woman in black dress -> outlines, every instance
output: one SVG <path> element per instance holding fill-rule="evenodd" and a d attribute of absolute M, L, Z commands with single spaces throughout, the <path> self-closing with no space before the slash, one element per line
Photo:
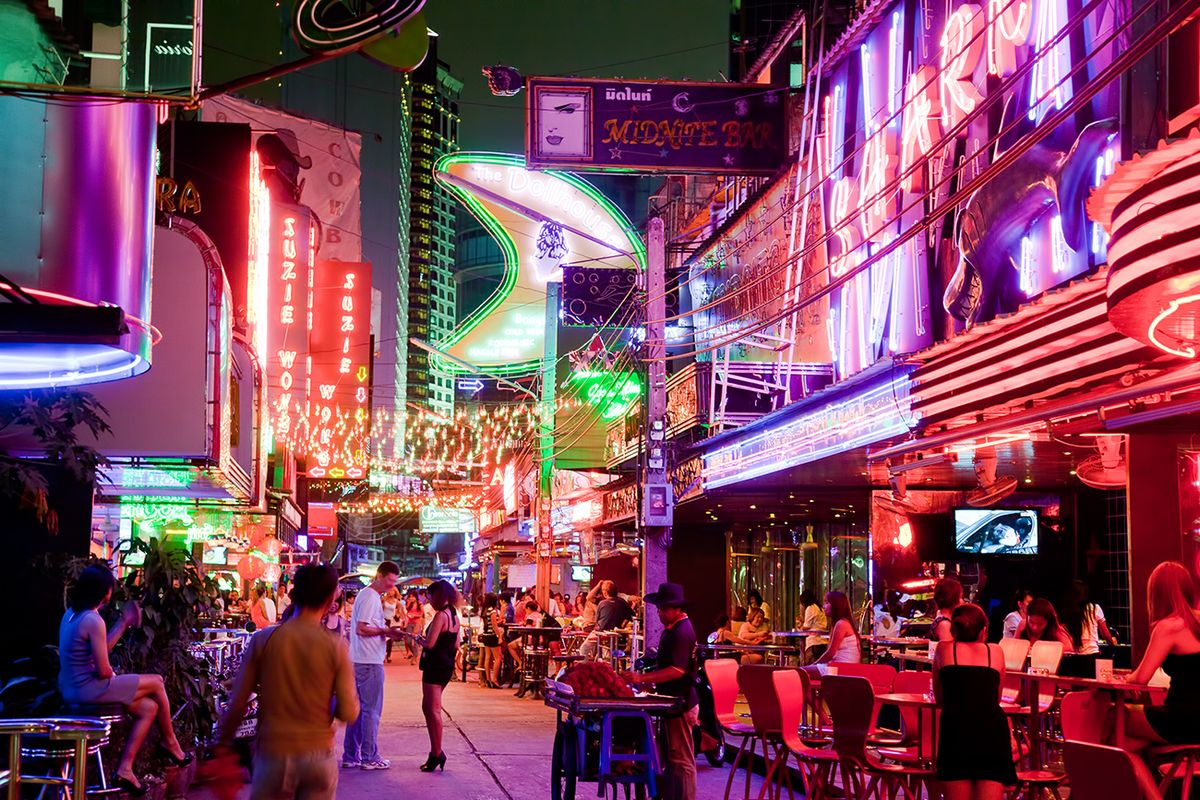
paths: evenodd
<path fill-rule="evenodd" d="M 430 751 L 427 761 L 418 768 L 425 772 L 444 769 L 446 758 L 442 748 L 443 723 L 442 716 L 442 692 L 453 674 L 460 627 L 456 612 L 457 590 L 445 580 L 438 580 L 429 587 L 428 596 L 435 613 L 423 637 L 414 635 L 412 640 L 421 647 L 420 667 L 422 671 L 423 711 L 430 740 Z"/>
<path fill-rule="evenodd" d="M 941 713 L 936 771 L 946 800 L 1001 800 L 1007 787 L 1016 783 L 1008 721 L 999 704 L 1004 655 L 998 645 L 987 643 L 987 619 L 982 609 L 973 604 L 962 604 L 953 610 L 950 621 L 952 640 L 939 643 L 933 661 L 933 687 Z"/>
<path fill-rule="evenodd" d="M 1147 594 L 1152 631 L 1148 646 L 1140 664 L 1127 678 L 1130 683 L 1147 684 L 1160 666 L 1172 678 L 1164 705 L 1151 707 L 1132 705 L 1126 707 L 1126 748 L 1137 752 L 1150 744 L 1200 744 L 1200 614 L 1197 610 L 1196 586 L 1188 569 L 1179 562 L 1164 562 L 1156 567 L 1149 578 Z"/>
<path fill-rule="evenodd" d="M 502 657 L 498 629 L 501 619 L 497 595 L 487 592 L 482 603 L 482 631 L 479 638 L 481 650 L 481 665 L 482 673 L 480 680 L 483 686 L 491 688 L 498 688 Z"/>

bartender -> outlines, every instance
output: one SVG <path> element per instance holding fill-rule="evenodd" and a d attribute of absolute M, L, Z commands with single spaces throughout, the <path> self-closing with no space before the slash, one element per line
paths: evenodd
<path fill-rule="evenodd" d="M 693 800 L 696 796 L 696 770 L 692 729 L 698 722 L 698 698 L 695 690 L 696 662 L 696 636 L 685 609 L 687 605 L 681 585 L 673 583 L 661 583 L 657 592 L 645 595 L 645 603 L 655 606 L 664 628 L 659 641 L 655 670 L 644 673 L 626 671 L 623 676 L 634 686 L 654 683 L 657 693 L 684 699 L 685 713 L 664 717 L 662 757 L 665 768 L 661 797 L 665 800 Z"/>

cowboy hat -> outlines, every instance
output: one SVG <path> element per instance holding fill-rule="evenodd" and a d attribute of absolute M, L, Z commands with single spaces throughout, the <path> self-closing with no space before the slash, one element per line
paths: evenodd
<path fill-rule="evenodd" d="M 644 602 L 660 607 L 670 607 L 679 608 L 688 605 L 688 601 L 684 597 L 683 587 L 676 583 L 665 582 L 660 584 L 657 591 L 647 594 L 644 598 Z"/>

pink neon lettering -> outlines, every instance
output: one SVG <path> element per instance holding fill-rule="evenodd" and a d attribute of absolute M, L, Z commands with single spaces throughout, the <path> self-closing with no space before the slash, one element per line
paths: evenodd
<path fill-rule="evenodd" d="M 902 174 L 901 188 L 908 192 L 922 191 L 924 187 L 924 167 L 908 171 L 916 164 L 921 163 L 933 148 L 933 143 L 940 138 L 941 107 L 935 70 L 926 64 L 917 69 L 908 79 L 905 92 L 907 102 L 903 109 L 902 124 L 900 169 Z"/>
<path fill-rule="evenodd" d="M 886 126 L 870 137 L 865 144 L 863 163 L 860 172 L 860 200 L 862 204 L 862 234 L 867 241 L 876 242 L 887 237 L 884 229 L 896 211 L 896 189 L 884 190 L 896 177 L 897 158 L 895 136 Z"/>
<path fill-rule="evenodd" d="M 984 17 L 980 5 L 969 3 L 958 7 L 947 20 L 941 40 L 940 82 L 943 126 L 948 131 L 973 111 L 983 97 L 972 82 L 972 76 L 982 57 Z"/>
<path fill-rule="evenodd" d="M 990 74 L 1004 77 L 1012 74 L 1017 65 L 1017 48 L 1027 43 L 1031 31 L 1032 11 L 1029 0 L 988 0 L 989 14 L 987 38 L 988 70 Z"/>

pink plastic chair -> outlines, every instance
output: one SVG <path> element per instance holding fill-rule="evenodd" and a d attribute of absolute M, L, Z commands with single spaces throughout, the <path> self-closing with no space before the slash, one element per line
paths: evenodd
<path fill-rule="evenodd" d="M 918 724 L 918 713 L 924 713 L 915 708 L 906 706 L 899 708 L 901 723 L 900 737 L 895 744 L 889 744 L 879 750 L 881 757 L 909 764 L 918 763 L 920 752 L 929 753 L 935 752 L 933 740 L 935 726 L 929 725 L 923 727 Z M 932 671 L 901 671 L 896 676 L 892 691 L 896 693 L 926 694 L 931 691 L 932 681 Z M 917 743 L 918 728 L 922 731 L 924 742 Z"/>
<path fill-rule="evenodd" d="M 889 665 L 853 663 L 837 663 L 836 667 L 838 676 L 859 677 L 866 678 L 870 682 L 874 695 L 892 692 L 897 673 L 896 669 Z M 882 705 L 877 702 L 874 707 L 871 722 L 873 728 L 868 743 L 892 746 L 899 744 L 899 740 L 894 733 L 876 731 L 879 715 Z"/>
<path fill-rule="evenodd" d="M 1014 638 L 1001 639 L 999 644 L 1004 656 L 1006 670 L 1019 671 L 1023 669 L 1025 661 L 1030 649 L 1030 644 L 1027 640 Z M 1007 703 L 1016 703 L 1020 700 L 1022 685 L 1021 679 L 1017 677 L 1010 677 L 1006 675 L 1002 680 L 1001 691 L 1001 701 Z"/>
<path fill-rule="evenodd" d="M 771 677 L 780 703 L 781 733 L 783 742 L 788 751 L 796 757 L 804 785 L 805 797 L 809 800 L 820 800 L 825 797 L 838 761 L 838 755 L 834 750 L 811 747 L 802 740 L 799 732 L 802 711 L 805 703 L 805 687 L 799 671 L 783 669 L 774 671 Z M 786 757 L 782 767 L 786 770 Z"/>
<path fill-rule="evenodd" d="M 897 793 L 910 800 L 919 800 L 923 789 L 935 776 L 932 770 L 916 767 L 882 763 L 870 757 L 866 749 L 875 701 L 870 683 L 864 678 L 839 675 L 826 675 L 822 680 L 822 696 L 833 718 L 834 726 L 834 747 L 842 767 L 844 789 L 856 797 L 884 796 L 895 799 Z"/>
<path fill-rule="evenodd" d="M 753 749 L 756 738 L 755 726 L 740 721 L 735 711 L 738 692 L 738 662 L 732 659 L 709 659 L 704 664 L 704 670 L 712 690 L 715 715 L 726 738 L 740 738 L 740 742 L 727 782 L 724 798 L 728 800 L 737 769 L 749 747 L 749 759 L 753 758 Z M 751 773 L 748 760 L 746 766 L 746 777 L 744 797 L 748 799 Z"/>
<path fill-rule="evenodd" d="M 786 783 L 790 797 L 792 793 L 790 771 L 785 767 L 790 753 L 783 740 L 783 723 L 781 713 L 781 704 L 772 675 L 780 668 L 764 665 L 742 665 L 738 671 L 738 684 L 749 705 L 755 734 L 762 747 L 763 756 L 767 763 L 766 777 L 759 795 L 760 800 L 774 781 Z M 776 786 L 776 794 L 782 787 Z"/>
<path fill-rule="evenodd" d="M 1099 692 L 1076 691 L 1065 694 L 1060 701 L 1060 725 L 1064 739 L 1100 745 L 1109 713 L 1114 703 Z"/>
<path fill-rule="evenodd" d="M 1122 749 L 1072 740 L 1064 742 L 1063 754 L 1071 789 L 1071 800 L 1162 800 L 1162 794 L 1155 785 L 1154 780 L 1148 769 L 1139 759 Z"/>

